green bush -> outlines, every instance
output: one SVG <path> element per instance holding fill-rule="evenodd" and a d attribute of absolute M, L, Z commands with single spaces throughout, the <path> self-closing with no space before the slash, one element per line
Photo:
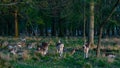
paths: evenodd
<path fill-rule="evenodd" d="M 11 64 L 9 64 L 11 63 L 0 58 L 0 68 L 12 68 Z"/>
<path fill-rule="evenodd" d="M 91 64 L 87 62 L 87 63 L 84 64 L 83 68 L 92 68 L 92 64 Z"/>

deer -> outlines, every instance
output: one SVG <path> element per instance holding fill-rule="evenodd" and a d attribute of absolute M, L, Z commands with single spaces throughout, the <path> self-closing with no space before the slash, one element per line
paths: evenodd
<path fill-rule="evenodd" d="M 17 42 L 17 46 L 20 47 L 24 47 L 26 44 L 26 39 L 25 38 L 21 38 L 20 41 L 21 42 Z"/>
<path fill-rule="evenodd" d="M 28 50 L 29 49 L 31 49 L 36 48 L 34 47 L 38 44 L 35 42 L 32 43 L 27 45 Z"/>
<path fill-rule="evenodd" d="M 37 47 L 37 51 L 43 56 L 47 54 L 48 50 L 49 44 L 45 42 L 42 42 L 41 46 Z"/>
<path fill-rule="evenodd" d="M 65 44 L 61 43 L 60 39 L 56 45 L 57 53 L 59 53 L 59 56 L 62 57 L 63 53 L 64 45 Z"/>
<path fill-rule="evenodd" d="M 88 58 L 89 46 L 90 45 L 86 42 L 83 46 L 84 52 L 84 58 Z"/>
<path fill-rule="evenodd" d="M 10 51 L 11 54 L 15 55 L 17 51 L 16 51 L 13 47 Z"/>
<path fill-rule="evenodd" d="M 13 45 L 9 45 L 8 48 L 9 52 L 14 55 L 17 53 L 17 49 L 16 45 L 12 46 Z"/>
<path fill-rule="evenodd" d="M 6 47 L 10 44 L 8 43 L 10 42 L 6 41 L 1 44 L 3 47 Z"/>

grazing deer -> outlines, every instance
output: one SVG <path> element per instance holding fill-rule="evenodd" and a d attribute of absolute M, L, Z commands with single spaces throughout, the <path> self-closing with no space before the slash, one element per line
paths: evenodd
<path fill-rule="evenodd" d="M 11 46 L 11 45 L 7 48 L 9 48 L 9 52 L 14 55 L 17 55 L 15 54 L 20 55 L 22 54 L 22 50 L 21 47 L 20 47 L 17 45 Z"/>
<path fill-rule="evenodd" d="M 89 46 L 88 42 L 87 44 L 86 42 L 83 46 L 84 52 L 84 58 L 88 58 Z"/>
<path fill-rule="evenodd" d="M 9 42 L 7 41 L 6 41 L 2 43 L 3 48 L 4 47 L 8 46 Z"/>
<path fill-rule="evenodd" d="M 47 54 L 49 45 L 47 44 L 49 43 L 43 42 L 42 41 L 42 45 L 39 47 L 37 48 L 39 49 L 37 49 L 40 54 L 44 56 L 45 55 Z"/>
<path fill-rule="evenodd" d="M 24 47 L 26 44 L 26 39 L 25 38 L 21 38 L 20 40 L 21 41 L 17 43 L 17 46 L 20 47 Z"/>
<path fill-rule="evenodd" d="M 60 40 L 59 40 L 56 46 L 57 50 L 58 51 L 56 52 L 60 54 L 60 58 L 61 57 L 63 53 L 64 46 L 63 42 L 62 44 Z"/>
<path fill-rule="evenodd" d="M 25 38 L 21 38 L 19 39 L 23 42 L 26 42 L 26 39 Z"/>
<path fill-rule="evenodd" d="M 14 55 L 15 55 L 17 51 L 13 48 L 11 50 L 10 48 L 10 53 Z"/>

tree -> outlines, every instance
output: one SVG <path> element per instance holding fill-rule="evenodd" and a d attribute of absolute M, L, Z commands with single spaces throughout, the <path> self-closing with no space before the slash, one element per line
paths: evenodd
<path fill-rule="evenodd" d="M 99 30 L 99 34 L 97 47 L 97 51 L 96 54 L 98 58 L 100 55 L 100 50 L 101 40 L 103 28 L 108 22 L 109 18 L 110 19 L 114 12 L 116 8 L 120 2 L 120 0 L 117 0 L 110 13 L 106 18 L 100 25 Z"/>
<path fill-rule="evenodd" d="M 83 32 L 84 44 L 86 41 L 86 31 L 85 33 L 86 29 L 86 12 L 85 8 L 86 6 L 85 1 L 87 0 L 84 0 L 84 23 L 83 28 Z"/>
<path fill-rule="evenodd" d="M 15 24 L 15 37 L 18 37 L 18 10 L 16 9 L 14 14 Z"/>
<path fill-rule="evenodd" d="M 91 0 L 90 5 L 90 17 L 89 30 L 88 42 L 90 46 L 93 45 L 94 45 L 94 0 Z"/>

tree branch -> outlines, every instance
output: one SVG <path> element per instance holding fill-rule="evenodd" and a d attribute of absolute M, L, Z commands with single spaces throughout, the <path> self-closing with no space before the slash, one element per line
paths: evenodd
<path fill-rule="evenodd" d="M 105 27 L 103 26 L 109 22 L 107 22 L 113 14 L 116 8 L 120 2 L 120 0 L 117 0 L 117 1 L 113 7 L 108 17 L 100 24 L 100 28 Z"/>

